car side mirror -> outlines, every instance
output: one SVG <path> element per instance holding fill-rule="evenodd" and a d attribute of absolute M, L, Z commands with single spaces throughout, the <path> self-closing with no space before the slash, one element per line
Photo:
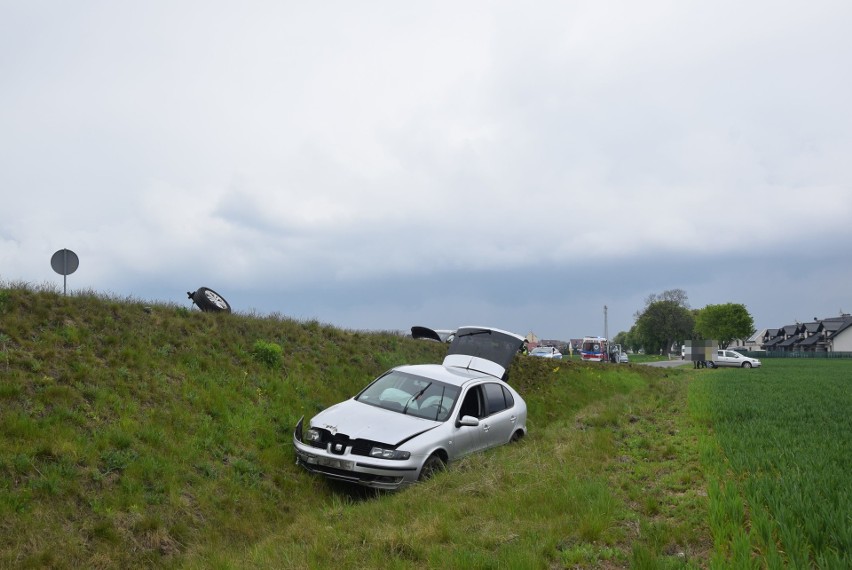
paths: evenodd
<path fill-rule="evenodd" d="M 464 426 L 475 427 L 479 425 L 479 421 L 475 416 L 465 415 L 456 422 L 456 426 L 459 427 Z"/>

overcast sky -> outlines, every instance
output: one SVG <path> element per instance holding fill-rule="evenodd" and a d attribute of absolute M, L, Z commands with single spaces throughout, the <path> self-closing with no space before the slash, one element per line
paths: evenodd
<path fill-rule="evenodd" d="M 125 298 L 189 304 L 185 293 L 204 285 L 217 291 L 239 312 L 272 313 L 354 329 L 383 330 L 484 324 L 556 340 L 629 329 L 648 295 L 680 287 L 693 308 L 728 302 L 744 303 L 761 329 L 852 311 L 852 1 L 807 0 L 447 2 L 125 1 L 0 0 L 0 281 L 63 285 L 49 264 L 53 252 L 66 247 L 77 253 L 81 267 L 67 279 L 69 291 L 93 290 Z"/>

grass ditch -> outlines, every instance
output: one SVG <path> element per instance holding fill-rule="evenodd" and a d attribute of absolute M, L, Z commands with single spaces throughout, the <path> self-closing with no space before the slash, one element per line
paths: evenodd
<path fill-rule="evenodd" d="M 698 568 L 708 556 L 711 544 L 706 519 L 706 499 L 697 453 L 691 452 L 694 435 L 677 412 L 686 410 L 686 389 L 681 377 L 646 369 L 583 364 L 555 365 L 531 359 L 520 361 L 512 375 L 525 369 L 535 387 L 531 391 L 530 435 L 519 443 L 463 459 L 428 482 L 395 494 L 352 493 L 347 487 L 323 484 L 312 488 L 312 504 L 286 527 L 263 540 L 248 551 L 223 558 L 197 560 L 197 566 L 247 567 L 472 568 Z M 663 433 L 668 444 L 653 444 Z"/>
<path fill-rule="evenodd" d="M 321 567 L 329 564 L 410 567 L 518 565 L 529 567 L 594 560 L 624 564 L 631 558 L 622 497 L 612 487 L 608 470 L 626 405 L 657 377 L 644 369 L 635 369 L 518 359 L 510 375 L 529 403 L 531 436 L 522 445 L 503 448 L 465 460 L 433 482 L 392 496 L 360 496 L 305 474 L 292 463 L 291 434 L 296 421 L 350 395 L 387 368 L 397 364 L 441 361 L 445 347 L 390 334 L 340 330 L 311 321 L 299 322 L 277 316 L 211 315 L 173 305 L 159 305 L 87 293 L 66 297 L 54 291 L 12 285 L 1 290 L 0 335 L 0 563 L 2 567 L 98 568 L 292 566 Z"/>

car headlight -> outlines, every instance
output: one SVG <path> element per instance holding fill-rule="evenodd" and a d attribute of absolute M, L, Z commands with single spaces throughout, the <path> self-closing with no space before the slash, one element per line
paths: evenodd
<path fill-rule="evenodd" d="M 320 443 L 322 436 L 318 429 L 310 428 L 305 434 L 304 441 L 308 443 Z"/>
<path fill-rule="evenodd" d="M 410 452 L 391 449 L 386 449 L 378 447 L 373 447 L 370 452 L 371 457 L 393 460 L 406 460 L 410 458 Z"/>

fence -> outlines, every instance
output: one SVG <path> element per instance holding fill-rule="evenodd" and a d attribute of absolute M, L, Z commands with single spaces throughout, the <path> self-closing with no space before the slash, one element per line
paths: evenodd
<path fill-rule="evenodd" d="M 825 352 L 803 351 L 744 351 L 733 348 L 731 350 L 736 350 L 744 355 L 759 358 L 799 358 L 832 359 L 836 358 L 841 359 L 852 359 L 852 352 Z"/>

